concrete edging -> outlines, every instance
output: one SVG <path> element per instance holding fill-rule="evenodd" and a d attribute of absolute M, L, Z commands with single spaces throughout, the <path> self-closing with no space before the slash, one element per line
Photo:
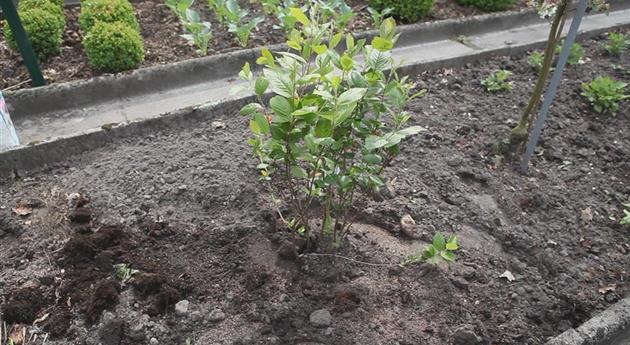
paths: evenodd
<path fill-rule="evenodd" d="M 618 302 L 584 323 L 576 329 L 569 329 L 545 344 L 547 345 L 624 345 L 621 341 L 630 341 L 630 296 Z"/>

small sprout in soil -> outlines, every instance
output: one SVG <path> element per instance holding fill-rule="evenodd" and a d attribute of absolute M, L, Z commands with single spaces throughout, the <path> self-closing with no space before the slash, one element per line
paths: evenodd
<path fill-rule="evenodd" d="M 455 262 L 456 258 L 455 253 L 459 248 L 458 241 L 456 235 L 450 235 L 447 240 L 442 233 L 438 232 L 435 235 L 431 244 L 424 249 L 422 255 L 411 255 L 406 257 L 401 264 L 401 266 L 405 266 L 416 263 L 421 261 L 425 261 L 432 264 L 438 264 L 444 262 L 448 264 Z"/>
<path fill-rule="evenodd" d="M 343 242 L 354 220 L 353 208 L 355 197 L 360 193 L 372 193 L 384 186 L 383 171 L 400 151 L 402 141 L 424 130 L 421 126 L 407 126 L 411 117 L 405 110 L 407 103 L 421 94 L 413 94 L 414 84 L 396 73 L 392 50 L 399 36 L 393 19 L 389 18 L 383 21 L 378 34 L 369 44 L 366 39 L 356 40 L 352 34 L 344 34 L 335 18 L 327 16 L 312 6 L 308 16 L 299 7 L 291 8 L 291 12 L 304 30 L 292 30 L 287 44 L 293 51 L 274 54 L 264 48 L 256 63 L 263 66 L 263 72 L 255 81 L 248 63 L 238 76 L 249 82 L 257 97 L 257 101 L 242 108 L 240 114 L 250 118 L 250 128 L 254 136 L 249 142 L 259 163 L 257 167 L 263 181 L 274 181 L 268 184 L 274 201 L 281 200 L 288 204 L 292 216 L 286 218 L 279 212 L 288 227 L 304 236 L 308 241 L 329 239 L 334 248 L 338 248 Z M 268 102 L 263 98 L 268 88 L 274 94 Z M 345 50 L 337 52 L 336 47 L 345 39 Z"/>
<path fill-rule="evenodd" d="M 613 56 L 617 56 L 619 55 L 630 46 L 630 41 L 624 34 L 620 33 L 609 33 L 607 42 L 602 45 L 602 48 L 606 54 Z"/>
<path fill-rule="evenodd" d="M 583 62 L 584 53 L 584 49 L 579 43 L 575 42 L 572 46 L 570 50 L 569 56 L 567 62 L 568 65 L 572 66 L 576 66 Z M 563 41 L 561 44 L 556 47 L 556 54 L 560 54 L 562 50 L 564 43 Z"/>
<path fill-rule="evenodd" d="M 625 215 L 621 220 L 620 223 L 622 225 L 629 225 L 630 223 L 630 203 L 626 204 L 624 204 L 625 209 L 623 211 Z"/>
<path fill-rule="evenodd" d="M 193 0 L 166 0 L 166 5 L 175 13 L 176 13 L 182 25 L 185 29 L 186 33 L 180 36 L 193 44 L 197 47 L 197 53 L 201 56 L 207 55 L 209 42 L 213 35 L 210 22 L 202 21 L 199 14 L 191 8 L 194 2 Z"/>
<path fill-rule="evenodd" d="M 627 84 L 606 76 L 601 76 L 588 83 L 582 83 L 582 94 L 589 102 L 597 113 L 603 114 L 607 114 L 611 116 L 615 115 L 619 108 L 619 103 L 624 100 L 630 98 L 630 96 L 624 93 Z"/>
<path fill-rule="evenodd" d="M 267 14 L 272 14 L 276 15 L 279 11 L 281 6 L 281 1 L 279 0 L 260 0 L 260 2 L 263 8 L 263 11 Z"/>
<path fill-rule="evenodd" d="M 113 266 L 115 270 L 115 275 L 117 279 L 123 283 L 127 283 L 128 282 L 132 279 L 134 275 L 140 272 L 140 270 L 131 268 L 128 264 L 123 263 L 121 264 L 117 264 L 113 265 Z"/>
<path fill-rule="evenodd" d="M 388 8 L 383 9 L 382 11 L 378 11 L 377 9 L 370 7 L 366 8 L 370 14 L 374 27 L 379 28 L 384 18 L 388 17 L 393 12 L 393 8 L 388 7 Z"/>
<path fill-rule="evenodd" d="M 512 74 L 512 72 L 505 70 L 499 70 L 485 78 L 481 83 L 486 89 L 489 92 L 507 91 L 511 91 L 513 86 L 513 82 L 508 82 L 507 80 Z"/>
<path fill-rule="evenodd" d="M 538 51 L 533 51 L 529 56 L 527 60 L 527 63 L 538 72 L 542 69 L 544 60 L 544 54 Z"/>

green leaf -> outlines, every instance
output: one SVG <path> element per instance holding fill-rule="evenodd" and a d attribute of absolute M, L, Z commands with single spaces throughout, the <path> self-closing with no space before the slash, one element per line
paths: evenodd
<path fill-rule="evenodd" d="M 269 104 L 271 108 L 275 114 L 281 117 L 289 117 L 293 111 L 293 107 L 289 101 L 285 98 L 281 96 L 275 96 L 270 100 Z"/>
<path fill-rule="evenodd" d="M 306 172 L 302 167 L 296 165 L 291 167 L 291 173 L 294 177 L 304 179 L 308 177 L 308 176 Z"/>
<path fill-rule="evenodd" d="M 261 96 L 264 94 L 267 89 L 269 85 L 269 81 L 265 78 L 263 77 L 258 77 L 255 83 L 255 91 L 256 95 Z"/>
<path fill-rule="evenodd" d="M 338 105 L 346 105 L 357 102 L 366 94 L 367 90 L 366 88 L 351 88 L 341 94 L 338 99 Z"/>
<path fill-rule="evenodd" d="M 450 251 L 454 251 L 458 249 L 459 247 L 457 243 L 455 243 L 447 242 L 445 248 Z"/>
<path fill-rule="evenodd" d="M 275 60 L 272 54 L 268 49 L 263 47 L 262 49 L 261 47 L 261 57 L 258 58 L 256 62 L 260 65 L 266 65 L 271 67 L 275 66 Z"/>
<path fill-rule="evenodd" d="M 332 219 L 329 213 L 327 213 L 324 220 L 323 229 L 325 234 L 332 234 Z"/>
<path fill-rule="evenodd" d="M 316 137 L 320 138 L 324 138 L 329 137 L 332 135 L 332 122 L 329 120 L 324 118 L 320 118 L 317 123 L 316 125 L 315 132 Z"/>
<path fill-rule="evenodd" d="M 354 61 L 351 57 L 344 53 L 340 59 L 340 62 L 341 66 L 344 71 L 351 71 L 354 65 Z"/>
<path fill-rule="evenodd" d="M 398 131 L 396 132 L 406 137 L 407 136 L 415 135 L 421 132 L 426 131 L 426 128 L 419 126 L 412 126 Z"/>
<path fill-rule="evenodd" d="M 319 55 L 324 54 L 328 49 L 326 45 L 322 44 L 320 45 L 318 45 L 312 46 L 313 51 L 314 51 Z"/>
<path fill-rule="evenodd" d="M 301 9 L 296 7 L 293 7 L 289 9 L 291 16 L 292 16 L 298 20 L 299 22 L 305 26 L 307 26 L 310 24 L 310 20 L 309 20 Z"/>
<path fill-rule="evenodd" d="M 279 73 L 273 70 L 269 69 L 264 69 L 263 72 L 265 76 L 269 81 L 271 88 L 271 90 L 277 94 L 289 99 L 293 98 L 294 85 L 288 74 L 283 73 Z"/>
<path fill-rule="evenodd" d="M 365 149 L 369 151 L 370 151 L 384 147 L 389 142 L 382 137 L 371 135 L 366 138 L 365 143 Z"/>
<path fill-rule="evenodd" d="M 392 50 L 394 45 L 392 41 L 392 40 L 380 37 L 375 37 L 372 41 L 372 46 L 376 49 L 382 52 L 384 52 Z"/>
<path fill-rule="evenodd" d="M 330 41 L 329 45 L 330 49 L 334 49 L 340 42 L 343 37 L 343 33 L 340 32 L 340 33 L 335 34 Z"/>
<path fill-rule="evenodd" d="M 252 131 L 256 134 L 267 134 L 271 131 L 270 130 L 269 124 L 267 118 L 262 114 L 258 113 L 254 115 L 254 116 L 250 122 L 250 127 Z"/>
<path fill-rule="evenodd" d="M 240 115 L 245 116 L 251 115 L 258 112 L 261 112 L 263 109 L 262 105 L 261 105 L 257 103 L 249 103 L 240 110 Z"/>
<path fill-rule="evenodd" d="M 435 234 L 433 238 L 433 246 L 434 246 L 436 250 L 441 251 L 445 250 L 445 244 L 446 244 L 444 236 L 442 233 L 439 232 Z"/>
<path fill-rule="evenodd" d="M 456 258 L 454 253 L 449 251 L 441 251 L 440 254 L 442 258 L 446 261 L 450 263 L 455 262 Z"/>
<path fill-rule="evenodd" d="M 348 33 L 346 36 L 346 48 L 349 50 L 353 49 L 355 45 L 355 43 L 354 38 L 351 33 Z"/>
<path fill-rule="evenodd" d="M 246 62 L 242 69 L 239 73 L 239 77 L 241 80 L 250 81 L 253 77 L 253 75 L 251 71 L 250 66 L 248 62 Z"/>
<path fill-rule="evenodd" d="M 303 116 L 311 114 L 314 114 L 317 110 L 318 108 L 315 106 L 308 106 L 300 109 L 298 109 L 292 112 L 291 115 L 298 116 Z"/>
<path fill-rule="evenodd" d="M 373 164 L 379 164 L 382 162 L 382 158 L 380 155 L 374 154 L 368 154 L 364 156 L 363 155 L 363 159 L 366 163 Z"/>

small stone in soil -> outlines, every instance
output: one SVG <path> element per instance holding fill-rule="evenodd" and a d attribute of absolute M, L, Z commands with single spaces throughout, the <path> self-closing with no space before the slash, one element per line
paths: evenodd
<path fill-rule="evenodd" d="M 480 343 L 483 339 L 477 335 L 474 331 L 474 326 L 469 324 L 465 324 L 456 328 L 453 334 L 453 345 L 475 345 Z"/>
<path fill-rule="evenodd" d="M 188 312 L 189 305 L 189 301 L 185 300 L 181 300 L 175 304 L 175 311 L 176 315 L 181 316 L 186 315 Z"/>
<path fill-rule="evenodd" d="M 332 320 L 332 317 L 329 311 L 325 309 L 321 309 L 315 311 L 310 314 L 309 320 L 312 325 L 316 327 L 321 328 L 327 327 L 331 324 Z"/>
<path fill-rule="evenodd" d="M 155 338 L 151 338 L 150 341 L 150 345 L 155 345 L 159 344 L 158 340 Z"/>
<path fill-rule="evenodd" d="M 278 249 L 278 254 L 281 258 L 289 260 L 295 260 L 298 256 L 297 248 L 296 247 L 293 242 L 290 241 L 285 239 Z"/>
<path fill-rule="evenodd" d="M 408 214 L 406 214 L 401 218 L 400 223 L 401 229 L 402 231 L 406 236 L 414 238 L 416 235 L 416 223 L 414 219 Z"/>
<path fill-rule="evenodd" d="M 218 322 L 222 321 L 226 318 L 226 314 L 220 309 L 219 308 L 215 308 L 215 309 L 211 311 L 208 317 L 209 321 L 214 322 Z"/>

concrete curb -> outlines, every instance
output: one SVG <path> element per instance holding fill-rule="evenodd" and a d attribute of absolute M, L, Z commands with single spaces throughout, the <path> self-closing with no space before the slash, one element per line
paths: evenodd
<path fill-rule="evenodd" d="M 87 107 L 92 104 L 104 103 L 115 99 L 128 98 L 145 94 L 159 92 L 177 87 L 182 87 L 230 77 L 237 75 L 246 61 L 255 69 L 259 67 L 254 63 L 262 48 L 254 48 L 177 62 L 170 64 L 137 69 L 131 72 L 112 75 L 105 75 L 93 78 L 7 92 L 5 97 L 13 118 L 33 117 L 39 114 L 59 111 L 64 109 Z M 405 25 L 398 28 L 402 34 L 398 46 L 402 47 L 411 45 L 456 37 L 461 34 L 472 35 L 508 29 L 517 25 L 524 25 L 543 21 L 532 11 L 503 12 L 459 19 Z M 358 33 L 358 38 L 371 38 L 378 34 L 375 30 Z M 284 43 L 267 47 L 273 51 L 283 51 L 289 49 Z"/>
<path fill-rule="evenodd" d="M 586 322 L 577 328 L 568 330 L 546 343 L 546 345 L 624 345 L 630 343 L 630 296 L 618 302 Z M 621 342 L 626 340 L 626 344 Z"/>

